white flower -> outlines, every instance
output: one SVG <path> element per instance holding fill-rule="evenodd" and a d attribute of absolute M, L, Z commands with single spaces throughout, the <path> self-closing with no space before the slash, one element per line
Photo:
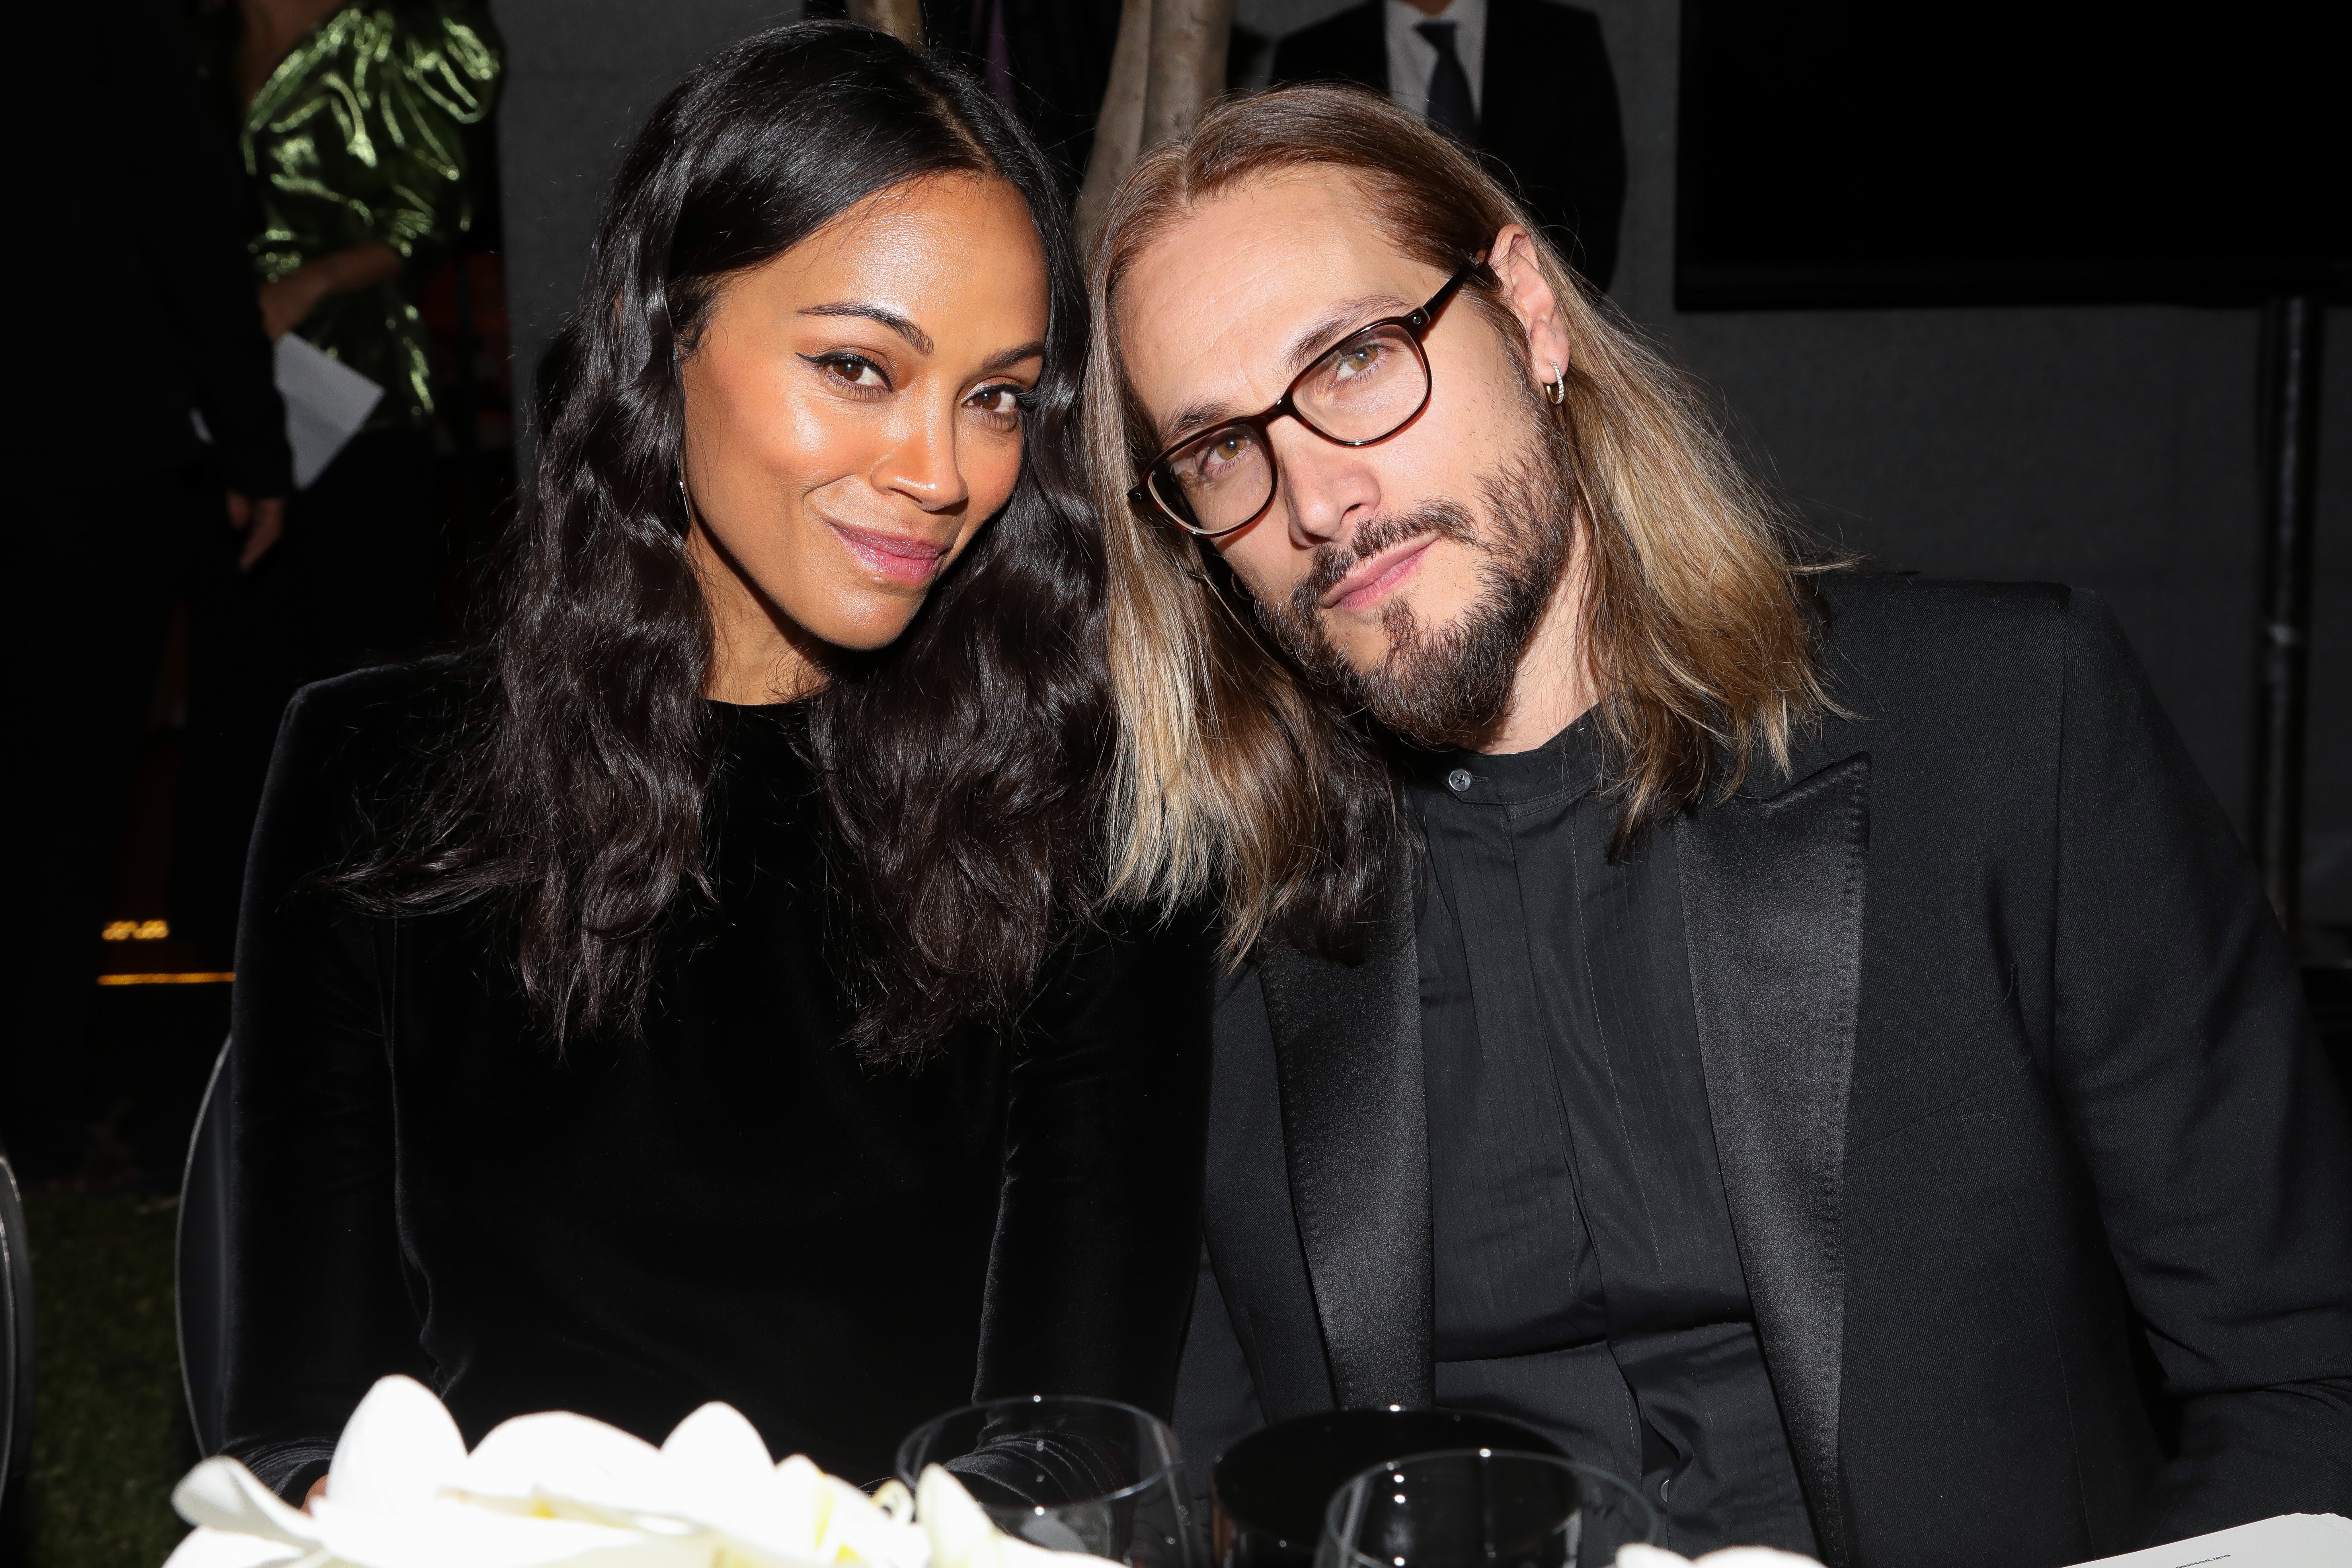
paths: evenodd
<path fill-rule="evenodd" d="M 1759 1546 L 1727 1547 L 1703 1555 L 1695 1562 L 1665 1549 L 1637 1542 L 1621 1546 L 1614 1568 L 1822 1568 L 1816 1560 L 1796 1553 Z"/>
<path fill-rule="evenodd" d="M 278 1500 L 237 1461 L 215 1457 L 198 1465 L 173 1490 L 173 1506 L 194 1527 L 165 1568 L 1082 1568 L 1099 1560 L 1047 1551 L 1003 1535 L 950 1475 L 934 1466 L 921 1477 L 922 1524 L 905 1486 L 891 1480 L 871 1497 L 796 1455 L 774 1465 L 755 1428 L 730 1406 L 709 1404 L 681 1422 L 660 1448 L 599 1422 L 565 1413 L 523 1416 L 501 1424 L 469 1455 L 447 1410 L 423 1385 L 402 1376 L 379 1381 L 354 1412 L 335 1449 L 326 1494 L 305 1514 Z"/>

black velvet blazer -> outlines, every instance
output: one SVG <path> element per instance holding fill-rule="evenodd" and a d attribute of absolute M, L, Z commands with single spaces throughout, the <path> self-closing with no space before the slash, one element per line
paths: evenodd
<path fill-rule="evenodd" d="M 841 997 L 824 959 L 820 847 L 826 826 L 787 710 L 725 709 L 726 756 L 706 818 L 718 907 L 667 930 L 656 989 L 636 1037 L 554 1049 L 529 1023 L 513 978 L 509 943 L 485 915 L 366 918 L 310 882 L 407 789 L 446 731 L 441 675 L 390 668 L 307 688 L 289 710 L 254 843 L 239 947 L 228 1086 L 234 1113 L 226 1450 L 289 1496 L 323 1472 L 344 1419 L 376 1377 L 407 1372 L 437 1389 L 471 1442 L 506 1416 L 545 1409 L 578 1410 L 656 1440 L 705 1400 L 742 1409 L 771 1444 L 862 1483 L 888 1475 L 897 1440 L 926 1418 L 979 1395 L 1041 1392 L 1108 1395 L 1167 1413 L 1197 1252 L 1210 997 L 1209 946 L 1199 930 L 1093 930 L 1059 954 L 1018 1038 L 967 1036 L 921 1068 L 868 1069 L 843 1045 Z"/>
<path fill-rule="evenodd" d="M 2052 1568 L 2286 1511 L 2352 1511 L 2352 1121 L 2302 1005 L 2296 971 L 2248 858 L 2097 595 L 2052 587 L 1836 574 L 1822 585 L 1832 616 L 1824 667 L 1843 707 L 1792 758 L 1674 825 L 1712 1132 L 1768 1368 L 1824 1560 L 1835 1568 Z M 1201 1458 L 1253 1425 L 1335 1405 L 1427 1403 L 1433 1396 L 1430 1203 L 1414 905 L 1401 895 L 1378 956 L 1354 969 L 1278 950 L 1234 985 L 1218 1012 L 1206 1234 L 1211 1259 L 1187 1353 L 1178 1430 Z M 2161 1367 L 2160 1410 L 2145 1401 L 2136 1357 Z"/>

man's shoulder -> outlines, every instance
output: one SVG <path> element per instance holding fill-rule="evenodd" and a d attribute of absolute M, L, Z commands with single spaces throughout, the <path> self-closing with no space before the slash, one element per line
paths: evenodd
<path fill-rule="evenodd" d="M 1887 619 L 1928 625 L 2017 626 L 2064 615 L 2074 591 L 2065 584 L 2035 581 L 2011 582 L 1941 578 L 1908 572 L 1846 570 L 1822 574 L 1813 581 L 1839 621 L 1867 626 Z"/>
<path fill-rule="evenodd" d="M 1827 761 L 1867 750 L 1880 765 L 1955 778 L 1976 777 L 1981 769 L 2021 774 L 2054 763 L 2072 644 L 2079 643 L 2086 602 L 2096 610 L 2095 597 L 2055 584 L 1952 581 L 1887 574 L 1843 572 L 1815 580 L 1823 626 L 1819 664 L 1830 708 L 1796 758 L 1798 778 Z"/>
<path fill-rule="evenodd" d="M 1955 682 L 2014 688 L 2021 682 L 2055 681 L 2063 675 L 2064 635 L 2076 593 L 2063 584 L 1934 579 L 1906 574 L 1843 572 L 1825 574 L 1816 584 L 1824 612 L 1823 668 L 1834 687 L 1843 676 L 1858 676 L 1872 686 L 1906 687 L 1922 681 L 1948 691 Z"/>

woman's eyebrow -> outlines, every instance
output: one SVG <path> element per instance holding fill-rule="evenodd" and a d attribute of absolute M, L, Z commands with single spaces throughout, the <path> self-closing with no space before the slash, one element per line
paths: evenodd
<path fill-rule="evenodd" d="M 982 365 L 981 374 L 987 374 L 1005 370 L 1030 359 L 1041 359 L 1045 356 L 1045 345 L 1041 339 L 1002 352 L 989 358 Z"/>
<path fill-rule="evenodd" d="M 799 314 L 826 317 L 853 317 L 871 320 L 893 331 L 919 353 L 927 355 L 934 352 L 934 341 L 919 327 L 900 315 L 878 305 L 863 302 L 843 301 L 803 307 Z"/>

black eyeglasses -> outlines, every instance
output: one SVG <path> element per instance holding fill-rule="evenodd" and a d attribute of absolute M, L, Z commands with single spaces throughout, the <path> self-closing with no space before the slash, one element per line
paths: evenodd
<path fill-rule="evenodd" d="M 1239 530 L 1264 515 L 1275 500 L 1280 477 L 1267 432 L 1271 424 L 1287 416 L 1321 438 L 1344 447 L 1361 447 L 1390 438 L 1418 416 L 1432 396 L 1432 377 L 1423 342 L 1441 312 L 1467 281 L 1485 273 L 1483 258 L 1465 264 L 1425 304 L 1410 313 L 1369 323 L 1318 357 L 1296 378 L 1276 403 L 1255 416 L 1229 420 L 1171 447 L 1152 460 L 1128 496 L 1196 535 L 1213 538 Z"/>

